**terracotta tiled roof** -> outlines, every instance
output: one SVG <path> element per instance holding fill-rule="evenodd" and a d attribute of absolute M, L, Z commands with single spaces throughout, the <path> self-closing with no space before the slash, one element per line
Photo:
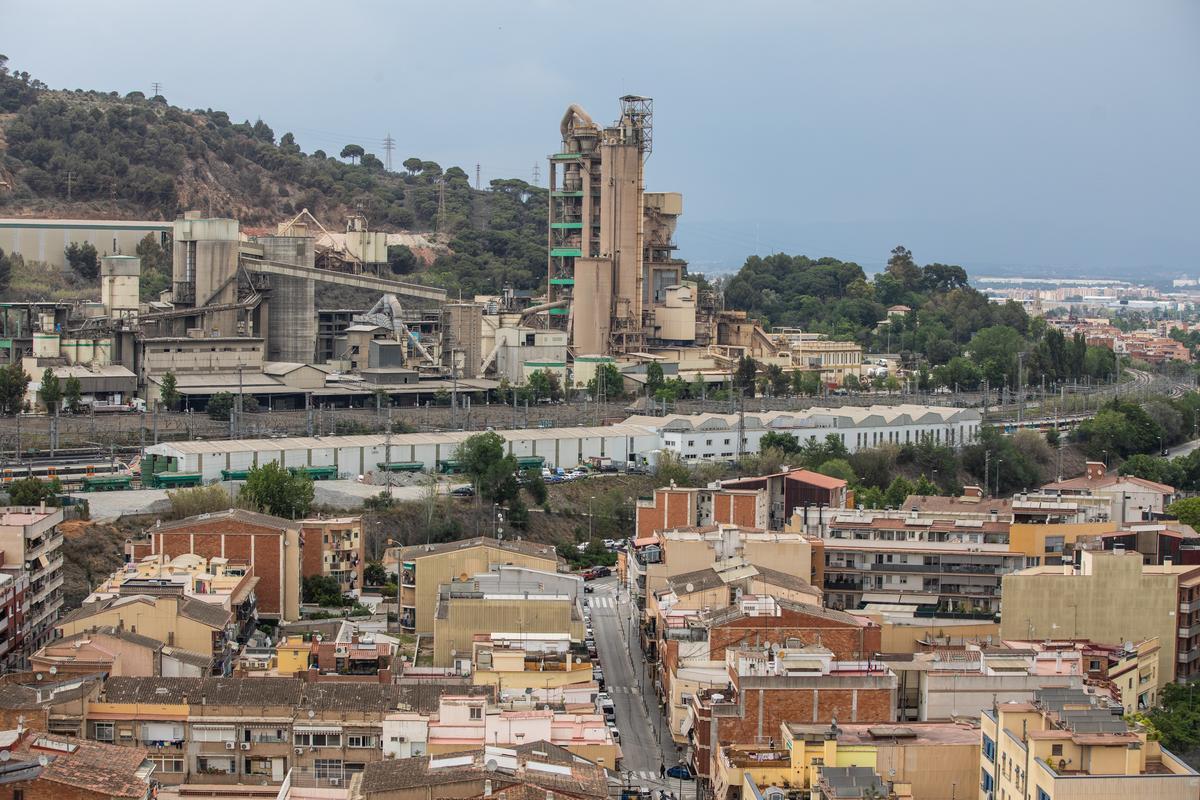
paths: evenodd
<path fill-rule="evenodd" d="M 100 795 L 113 798 L 141 798 L 146 796 L 149 786 L 148 781 L 137 774 L 146 760 L 148 752 L 139 748 L 111 745 L 70 737 L 60 737 L 37 733 L 25 737 L 13 750 L 14 754 L 34 760 L 45 754 L 49 761 L 40 774 L 41 780 L 91 791 Z"/>

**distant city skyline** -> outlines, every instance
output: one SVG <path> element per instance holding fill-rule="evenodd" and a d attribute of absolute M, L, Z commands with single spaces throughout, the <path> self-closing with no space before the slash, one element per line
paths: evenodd
<path fill-rule="evenodd" d="M 616 0 L 582 13 L 549 0 L 503 5 L 479 1 L 439 4 L 297 2 L 283 6 L 213 2 L 198 10 L 139 0 L 102 4 L 0 2 L 9 36 L 2 49 L 13 68 L 28 71 L 54 88 L 150 93 L 155 82 L 176 106 L 225 110 L 236 120 L 262 118 L 279 135 L 291 130 L 306 152 L 357 143 L 382 157 L 384 136 L 395 137 L 394 164 L 414 155 L 493 178 L 546 176 L 545 157 L 556 149 L 558 121 L 569 103 L 580 103 L 601 123 L 615 119 L 620 94 L 643 94 L 655 98 L 655 149 L 647 164 L 647 189 L 684 193 L 679 252 L 698 271 L 734 271 L 750 253 L 784 252 L 857 261 L 873 273 L 897 243 L 911 248 L 918 262 L 960 263 L 970 271 L 1159 279 L 1200 273 L 1200 4 L 1186 0 L 1134 4 L 1108 0 L 988 4 L 945 0 L 905 3 L 638 3 Z"/>

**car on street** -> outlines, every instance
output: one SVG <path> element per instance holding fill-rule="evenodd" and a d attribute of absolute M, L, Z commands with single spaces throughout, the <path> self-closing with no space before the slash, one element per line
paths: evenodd
<path fill-rule="evenodd" d="M 474 487 L 470 485 L 466 485 L 453 488 L 449 494 L 454 497 L 473 497 L 475 493 Z"/>
<path fill-rule="evenodd" d="M 610 724 L 609 728 L 613 741 L 618 743 L 621 741 L 619 729 L 614 725 Z"/>
<path fill-rule="evenodd" d="M 584 588 L 584 592 L 589 594 L 594 592 L 594 586 L 593 586 L 589 584 L 585 584 Z"/>
<path fill-rule="evenodd" d="M 671 767 L 666 772 L 667 777 L 676 779 L 691 780 L 694 778 L 694 772 L 690 764 L 686 762 L 681 762 Z"/>

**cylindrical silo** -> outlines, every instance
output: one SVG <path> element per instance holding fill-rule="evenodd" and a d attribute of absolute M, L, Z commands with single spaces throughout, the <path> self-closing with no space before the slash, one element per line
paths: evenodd
<path fill-rule="evenodd" d="M 315 359 L 317 328 L 314 281 L 309 279 L 270 275 L 269 314 L 266 348 L 266 361 L 312 363 Z M 263 247 L 265 260 L 311 268 L 315 265 L 314 242 L 313 237 L 285 237 L 269 236 L 260 238 L 259 242 Z"/>

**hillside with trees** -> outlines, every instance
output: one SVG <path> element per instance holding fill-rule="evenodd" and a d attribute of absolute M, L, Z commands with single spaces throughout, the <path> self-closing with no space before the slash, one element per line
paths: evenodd
<path fill-rule="evenodd" d="M 28 74 L 11 70 L 0 55 L 0 215 L 172 219 L 185 210 L 198 209 L 209 215 L 235 217 L 248 226 L 271 226 L 306 208 L 336 230 L 350 213 L 363 213 L 374 230 L 435 232 L 450 249 L 420 277 L 423 265 L 404 247 L 390 252 L 393 271 L 467 293 L 508 283 L 518 288 L 536 288 L 545 276 L 546 191 L 516 179 L 492 181 L 488 188 L 476 191 L 464 169 L 410 156 L 397 171 L 388 171 L 380 157 L 359 143 L 348 142 L 338 153 L 303 152 L 290 131 L 278 135 L 264 120 L 234 122 L 225 111 L 172 107 L 164 97 L 79 90 L 52 90 Z"/>

